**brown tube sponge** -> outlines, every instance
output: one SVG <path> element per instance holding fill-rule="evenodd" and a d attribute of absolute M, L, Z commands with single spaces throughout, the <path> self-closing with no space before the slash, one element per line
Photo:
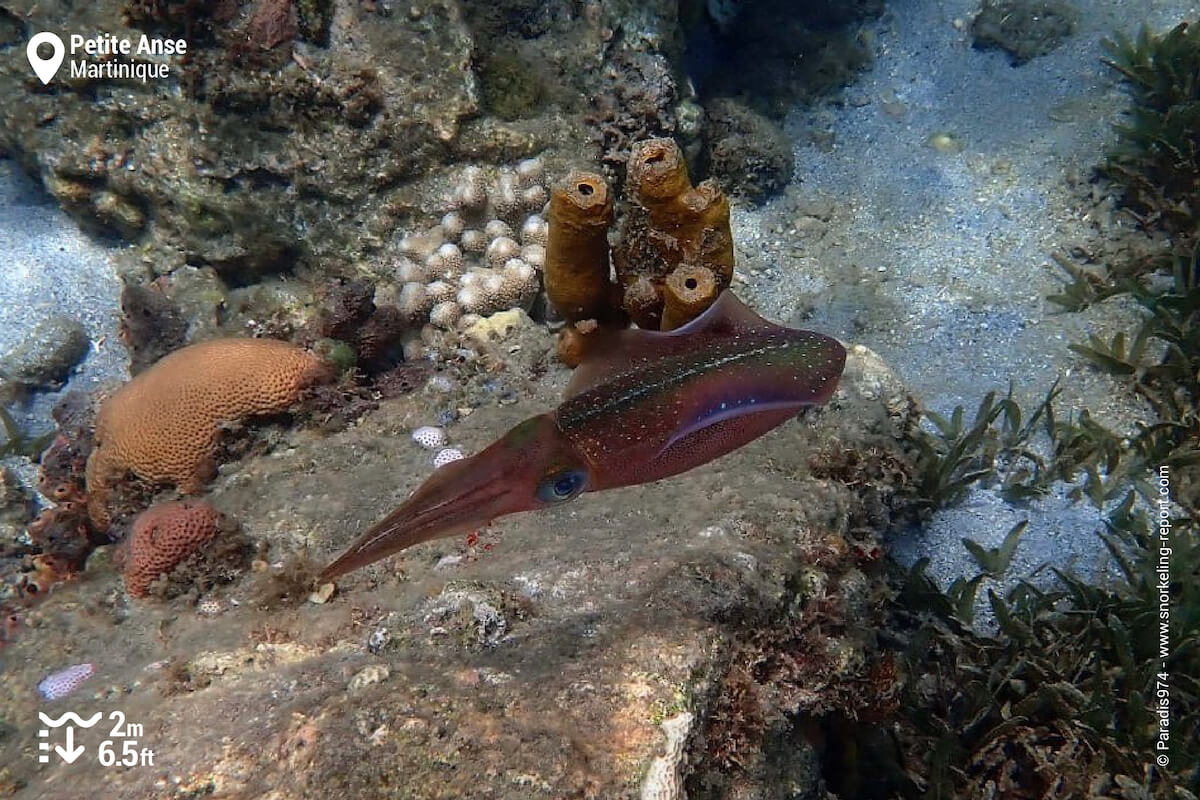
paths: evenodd
<path fill-rule="evenodd" d="M 628 164 L 628 179 L 634 203 L 624 218 L 619 242 L 614 253 L 618 277 L 624 289 L 623 306 L 640 326 L 667 329 L 683 324 L 704 309 L 691 307 L 677 290 L 673 310 L 664 312 L 667 277 L 683 265 L 706 269 L 713 282 L 708 295 L 711 301 L 730 284 L 733 276 L 734 252 L 728 199 L 711 179 L 693 187 L 688 176 L 685 159 L 673 139 L 647 139 L 634 145 Z M 645 285 L 648 280 L 659 297 L 656 304 L 649 299 Z M 687 292 L 686 297 L 695 298 L 695 292 Z"/>
<path fill-rule="evenodd" d="M 672 138 L 645 139 L 635 145 L 628 164 L 628 178 L 640 203 L 648 212 L 651 229 L 677 237 L 683 262 L 698 263 L 712 268 L 726 286 L 731 279 L 733 270 L 733 247 L 728 199 L 713 180 L 708 180 L 693 188 L 689 179 L 685 160 L 678 146 Z"/>
<path fill-rule="evenodd" d="M 734 258 L 733 240 L 730 224 L 730 208 L 728 199 L 713 180 L 709 179 L 701 183 L 693 192 L 703 200 L 696 213 L 698 226 L 696 258 L 698 262 L 710 268 L 716 273 L 722 288 L 728 287 L 733 278 Z"/>
<path fill-rule="evenodd" d="M 680 327 L 700 315 L 715 301 L 720 290 L 717 278 L 711 269 L 702 266 L 682 265 L 672 272 L 666 280 L 663 291 L 664 307 L 661 330 L 670 330 Z"/>
<path fill-rule="evenodd" d="M 645 276 L 637 276 L 625 287 L 623 299 L 623 307 L 638 326 L 644 329 L 659 330 L 662 323 L 663 301 L 653 282 Z"/>
<path fill-rule="evenodd" d="M 692 189 L 685 160 L 676 142 L 669 138 L 653 138 L 634 143 L 627 167 L 627 179 L 632 185 L 639 200 L 654 216 L 656 210 L 662 213 L 678 215 L 677 207 L 679 198 Z"/>
<path fill-rule="evenodd" d="M 607 231 L 613 220 L 613 205 L 612 194 L 604 178 L 594 173 L 573 171 L 551 191 L 548 239 L 546 247 L 544 272 L 547 296 L 561 315 L 571 322 L 601 316 L 606 309 L 609 297 L 609 255 Z"/>

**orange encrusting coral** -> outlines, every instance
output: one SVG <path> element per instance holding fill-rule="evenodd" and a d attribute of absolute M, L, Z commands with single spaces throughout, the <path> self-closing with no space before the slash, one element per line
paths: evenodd
<path fill-rule="evenodd" d="M 303 349 L 282 341 L 263 339 L 219 339 L 191 345 L 166 356 L 104 401 L 101 405 L 95 428 L 95 447 L 87 461 L 86 478 L 89 516 L 98 527 L 106 527 L 111 520 L 107 502 L 114 486 L 129 472 L 146 482 L 175 484 L 182 493 L 196 493 L 215 472 L 215 449 L 222 425 L 248 416 L 285 411 L 298 400 L 302 389 L 332 379 L 333 371 L 323 361 Z"/>
<path fill-rule="evenodd" d="M 613 220 L 613 200 L 607 183 L 600 175 L 575 170 L 551 190 L 548 238 L 545 252 L 544 273 L 547 296 L 559 313 L 570 322 L 595 318 L 602 315 L 610 303 L 612 288 L 609 279 L 609 251 L 607 232 Z"/>
<path fill-rule="evenodd" d="M 159 577 L 169 573 L 187 558 L 217 536 L 224 528 L 224 518 L 212 505 L 204 501 L 180 501 L 153 506 L 140 514 L 134 521 L 125 560 L 124 579 L 127 592 L 132 597 L 144 597 L 148 594 L 151 583 Z"/>

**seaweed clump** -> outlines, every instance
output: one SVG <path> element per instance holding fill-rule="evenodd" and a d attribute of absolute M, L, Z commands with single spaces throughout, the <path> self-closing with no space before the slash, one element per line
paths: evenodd
<path fill-rule="evenodd" d="M 1115 563 L 1115 577 L 1095 584 L 1051 565 L 1051 583 L 1020 580 L 1003 595 L 989 589 L 987 599 L 998 629 L 989 634 L 970 628 L 982 579 L 1005 574 L 1027 524 L 1013 525 L 997 548 L 985 548 L 964 539 L 981 573 L 959 578 L 943 592 L 925 572 L 930 561 L 922 559 L 897 581 L 899 590 L 887 628 L 901 637 L 903 686 L 894 722 L 905 765 L 926 784 L 925 796 L 1042 796 L 1165 797 L 1192 796 L 1200 786 L 1200 683 L 1200 654 L 1192 634 L 1200 623 L 1200 534 L 1195 465 L 1200 462 L 1196 431 L 1172 412 L 1159 423 L 1143 425 L 1131 436 L 1121 436 L 1096 423 L 1085 410 L 1067 418 L 1055 412 L 1056 386 L 1034 411 L 1023 410 L 1009 394 L 985 396 L 972 420 L 958 407 L 948 419 L 929 413 L 935 429 L 913 431 L 919 448 L 917 489 L 927 507 L 957 502 L 972 483 L 991 484 L 1013 501 L 1046 492 L 1053 482 L 1074 483 L 1073 496 L 1108 512 L 1096 537 Z M 1196 342 L 1176 346 L 1176 357 L 1196 358 L 1200 352 Z M 1170 697 L 1169 737 L 1160 736 L 1166 714 L 1161 698 Z M 1172 381 L 1170 394 L 1182 400 L 1193 389 Z M 1181 295 L 1171 291 L 1159 299 L 1178 307 Z M 1155 377 L 1144 389 L 1155 392 Z"/>
<path fill-rule="evenodd" d="M 1125 188 L 1125 203 L 1148 231 L 1160 233 L 1157 252 L 1144 259 L 1113 264 L 1099 274 L 1056 257 L 1073 281 L 1049 299 L 1073 311 L 1121 294 L 1131 296 L 1144 311 L 1134 329 L 1070 345 L 1075 353 L 1150 403 L 1157 417 L 1122 435 L 1103 427 L 1084 410 L 1065 418 L 1055 412 L 1056 387 L 1032 414 L 1025 414 L 1012 399 L 987 395 L 971 423 L 959 407 L 949 419 L 928 415 L 937 430 L 916 432 L 921 491 L 930 507 L 957 501 L 974 482 L 996 485 L 1012 500 L 1043 493 L 1056 481 L 1073 485 L 1072 494 L 1107 513 L 1097 536 L 1116 568 L 1113 579 L 1095 584 L 1051 566 L 1052 585 L 1022 580 L 1002 595 L 989 590 L 987 599 L 999 630 L 989 636 L 968 628 L 981 580 L 1005 571 L 1025 526 L 1015 525 L 998 549 L 971 549 L 983 573 L 940 590 L 924 573 L 928 562 L 918 562 L 903 580 L 894 628 L 906 632 L 906 682 L 898 730 L 907 760 L 925 780 L 932 796 L 977 796 L 998 793 L 1014 796 L 1192 797 L 1200 790 L 1200 654 L 1194 634 L 1200 622 L 1200 252 L 1196 233 L 1196 130 L 1175 125 L 1195 110 L 1200 38 L 1186 25 L 1158 38 L 1144 31 L 1135 43 L 1121 38 L 1110 44 L 1113 65 L 1135 84 L 1134 124 L 1120 127 L 1121 143 L 1102 168 Z"/>
<path fill-rule="evenodd" d="M 1134 96 L 1128 123 L 1118 126 L 1119 145 L 1104 162 L 1101 170 L 1123 188 L 1125 205 L 1146 227 L 1162 229 L 1178 244 L 1194 241 L 1200 231 L 1200 26 L 1184 23 L 1159 36 L 1144 28 L 1134 40 L 1119 34 L 1105 44 L 1109 57 L 1106 63 L 1126 78 Z"/>
<path fill-rule="evenodd" d="M 1109 516 L 1101 539 L 1120 567 L 1119 579 L 1113 585 L 1093 585 L 1056 569 L 1057 586 L 1047 589 L 1022 581 L 1003 597 L 990 590 L 988 599 L 1000 629 L 992 636 L 976 633 L 963 624 L 970 618 L 923 573 L 927 562 L 919 562 L 907 576 L 900 595 L 898 628 L 908 628 L 903 670 L 909 677 L 901 699 L 899 733 L 907 760 L 928 783 L 928 796 L 982 796 L 990 786 L 1009 796 L 1179 797 L 1200 787 L 1200 689 L 1194 677 L 1200 669 L 1200 653 L 1187 635 L 1200 621 L 1200 537 L 1194 519 L 1171 519 L 1171 637 L 1160 638 L 1160 518 L 1136 511 L 1132 494 Z M 1163 696 L 1169 696 L 1170 739 L 1159 737 L 1164 716 Z M 1148 767 L 1154 753 L 1164 757 Z"/>

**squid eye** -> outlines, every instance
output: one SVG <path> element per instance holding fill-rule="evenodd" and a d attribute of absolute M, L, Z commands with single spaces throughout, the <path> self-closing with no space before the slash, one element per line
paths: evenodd
<path fill-rule="evenodd" d="M 537 498 L 544 503 L 560 503 L 574 498 L 583 492 L 587 484 L 587 472 L 575 468 L 549 474 L 539 484 L 537 490 Z"/>

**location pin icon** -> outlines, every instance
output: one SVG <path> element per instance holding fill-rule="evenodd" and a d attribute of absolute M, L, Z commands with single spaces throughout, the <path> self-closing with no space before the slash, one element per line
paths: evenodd
<path fill-rule="evenodd" d="M 27 57 L 36 75 L 44 84 L 48 84 L 55 75 L 64 60 L 65 52 L 65 46 L 60 37 L 51 32 L 41 32 L 32 37 L 27 46 Z M 38 47 L 43 44 L 50 44 L 54 52 L 49 58 L 43 59 L 38 55 Z"/>

